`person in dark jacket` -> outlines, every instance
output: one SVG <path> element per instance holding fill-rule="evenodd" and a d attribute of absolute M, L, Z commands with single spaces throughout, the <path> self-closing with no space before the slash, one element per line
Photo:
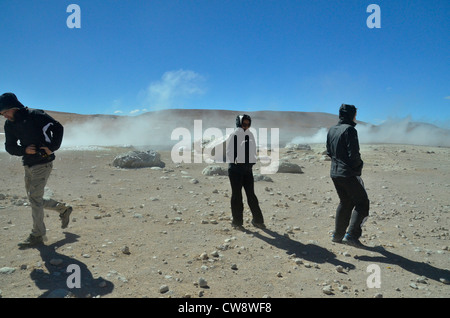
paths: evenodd
<path fill-rule="evenodd" d="M 0 114 L 6 118 L 4 127 L 5 135 L 5 148 L 8 153 L 15 156 L 21 156 L 25 171 L 25 186 L 27 194 L 32 210 L 33 227 L 31 233 L 27 239 L 18 246 L 24 247 L 30 247 L 41 243 L 45 240 L 46 228 L 44 222 L 44 208 L 55 210 L 59 213 L 63 228 L 67 228 L 72 208 L 52 199 L 44 199 L 44 190 L 52 169 L 55 157 L 54 152 L 59 149 L 62 142 L 63 134 L 63 126 L 57 121 L 41 110 L 30 109 L 22 104 L 13 93 L 4 93 L 0 98 Z"/>
<path fill-rule="evenodd" d="M 369 214 L 369 201 L 368 196 L 361 178 L 363 163 L 361 158 L 357 130 L 355 130 L 357 109 L 354 105 L 342 104 L 339 111 L 339 120 L 338 124 L 330 128 L 327 137 L 327 153 L 331 158 L 331 165 L 330 174 L 340 200 L 336 213 L 335 230 L 333 236 L 333 241 L 359 247 L 363 246 L 359 241 L 362 231 L 362 226 Z"/>
<path fill-rule="evenodd" d="M 229 164 L 228 174 L 232 190 L 231 202 L 232 218 L 232 226 L 243 231 L 243 205 L 242 188 L 244 188 L 253 218 L 251 222 L 255 227 L 265 229 L 264 219 L 260 208 L 258 199 L 254 191 L 254 180 L 252 168 L 256 161 L 256 145 L 255 138 L 249 129 L 251 125 L 251 116 L 243 114 L 236 117 L 236 129 L 229 137 L 226 144 L 226 157 Z"/>

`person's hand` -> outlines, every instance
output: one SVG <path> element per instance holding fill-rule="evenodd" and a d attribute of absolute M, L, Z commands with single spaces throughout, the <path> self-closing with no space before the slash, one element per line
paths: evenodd
<path fill-rule="evenodd" d="M 46 153 L 47 155 L 51 155 L 52 153 L 52 151 L 47 147 L 40 147 L 40 149 L 43 149 Z"/>
<path fill-rule="evenodd" d="M 26 147 L 25 152 L 27 154 L 31 155 L 36 154 L 36 146 L 34 145 L 30 145 Z"/>

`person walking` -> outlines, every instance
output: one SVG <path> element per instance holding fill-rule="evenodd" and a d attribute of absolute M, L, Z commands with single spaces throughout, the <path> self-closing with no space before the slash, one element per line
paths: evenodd
<path fill-rule="evenodd" d="M 327 155 L 331 157 L 331 163 L 330 174 L 340 200 L 339 204 L 336 211 L 335 228 L 332 241 L 334 242 L 343 243 L 357 247 L 363 247 L 359 240 L 362 234 L 362 226 L 369 214 L 369 200 L 361 176 L 364 162 L 361 158 L 357 130 L 355 130 L 357 109 L 354 105 L 342 104 L 339 110 L 339 120 L 338 124 L 330 128 L 327 135 Z"/>
<path fill-rule="evenodd" d="M 44 221 L 44 209 L 51 209 L 59 212 L 62 229 L 67 228 L 72 211 L 72 207 L 51 199 L 44 199 L 44 190 L 47 182 L 52 170 L 55 157 L 54 152 L 59 149 L 62 142 L 63 134 L 64 129 L 62 125 L 42 110 L 30 109 L 22 104 L 13 93 L 4 93 L 0 98 L 0 114 L 6 118 L 4 126 L 5 136 L 5 149 L 10 155 L 21 156 L 25 172 L 25 186 L 28 198 L 31 206 L 33 225 L 31 233 L 26 240 L 19 244 L 20 247 L 31 247 L 41 243 L 45 240 L 46 228 Z"/>
<path fill-rule="evenodd" d="M 237 129 L 227 138 L 226 157 L 229 164 L 228 173 L 232 191 L 231 201 L 232 219 L 232 226 L 243 231 L 243 203 L 242 188 L 244 188 L 247 197 L 247 201 L 251 211 L 253 218 L 251 222 L 255 227 L 265 229 L 264 219 L 260 208 L 258 199 L 254 191 L 254 180 L 252 168 L 256 161 L 256 145 L 255 138 L 249 129 L 251 125 L 251 117 L 245 114 L 237 116 L 236 121 L 236 125 Z"/>

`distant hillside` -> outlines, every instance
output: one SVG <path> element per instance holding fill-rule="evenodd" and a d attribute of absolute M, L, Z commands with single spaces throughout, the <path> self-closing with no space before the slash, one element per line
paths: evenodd
<path fill-rule="evenodd" d="M 194 120 L 201 120 L 202 132 L 209 128 L 218 128 L 225 133 L 225 128 L 235 128 L 235 117 L 243 113 L 237 111 L 223 110 L 183 109 L 169 109 L 158 111 L 149 112 L 136 116 L 101 115 L 103 114 L 89 115 L 51 111 L 46 112 L 63 124 L 66 129 L 65 144 L 91 143 L 95 145 L 139 144 L 170 145 L 174 143 L 171 139 L 171 133 L 175 128 L 184 127 L 194 134 Z M 296 138 L 306 143 L 325 142 L 327 129 L 338 122 L 338 116 L 333 114 L 316 112 L 272 111 L 256 111 L 247 113 L 252 117 L 252 127 L 256 129 L 263 128 L 279 128 L 280 147 Z M 440 128 L 429 123 L 412 122 L 408 119 L 394 121 L 388 121 L 380 125 L 372 125 L 360 121 L 357 127 L 361 143 L 400 143 L 450 147 L 450 130 Z M 2 116 L 0 123 L 2 127 L 5 120 Z"/>
<path fill-rule="evenodd" d="M 225 110 L 182 109 L 168 109 L 165 110 L 149 112 L 136 116 L 101 115 L 102 114 L 90 115 L 83 115 L 72 113 L 49 111 L 46 112 L 64 125 L 64 126 L 81 124 L 95 120 L 99 125 L 103 125 L 108 130 L 113 130 L 115 126 L 120 128 L 126 121 L 126 125 L 132 125 L 133 121 L 141 123 L 148 119 L 149 125 L 156 129 L 163 129 L 167 135 L 174 129 L 178 127 L 184 127 L 192 130 L 194 126 L 194 120 L 202 120 L 202 126 L 203 130 L 211 127 L 215 127 L 223 130 L 227 128 L 234 128 L 236 116 L 242 114 L 241 112 Z M 252 127 L 256 129 L 261 128 L 280 128 L 280 142 L 288 142 L 294 137 L 300 134 L 313 135 L 320 127 L 329 127 L 337 122 L 338 116 L 325 113 L 294 112 L 288 111 L 257 111 L 248 113 L 252 118 Z M 4 118 L 0 118 L 0 123 L 3 128 Z"/>

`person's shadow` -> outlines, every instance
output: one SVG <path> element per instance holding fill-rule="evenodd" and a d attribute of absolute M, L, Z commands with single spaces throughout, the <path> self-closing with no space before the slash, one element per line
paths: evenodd
<path fill-rule="evenodd" d="M 383 263 L 387 264 L 396 265 L 414 274 L 428 278 L 439 282 L 441 278 L 443 278 L 450 282 L 450 271 L 445 269 L 441 269 L 425 263 L 411 260 L 397 254 L 388 251 L 382 246 L 377 246 L 373 247 L 367 247 L 364 249 L 381 254 L 381 256 L 374 256 L 362 255 L 357 257 L 357 259 L 373 263 Z"/>
<path fill-rule="evenodd" d="M 39 289 L 46 291 L 38 298 L 55 298 L 70 297 L 81 298 L 101 296 L 111 293 L 114 288 L 114 284 L 100 277 L 95 280 L 85 264 L 74 258 L 58 253 L 57 249 L 63 245 L 76 242 L 79 236 L 68 232 L 64 232 L 65 238 L 50 245 L 46 245 L 42 244 L 34 247 L 39 251 L 48 273 L 41 269 L 34 269 L 29 275 Z"/>
<path fill-rule="evenodd" d="M 327 249 L 314 244 L 304 244 L 271 230 L 267 229 L 260 229 L 267 234 L 271 236 L 269 237 L 257 232 L 246 231 L 252 234 L 257 238 L 260 239 L 277 248 L 285 250 L 288 255 L 292 255 L 294 254 L 298 257 L 305 260 L 319 264 L 328 263 L 336 266 L 340 265 L 350 270 L 356 268 L 353 264 L 341 261 L 337 259 L 335 254 Z"/>

